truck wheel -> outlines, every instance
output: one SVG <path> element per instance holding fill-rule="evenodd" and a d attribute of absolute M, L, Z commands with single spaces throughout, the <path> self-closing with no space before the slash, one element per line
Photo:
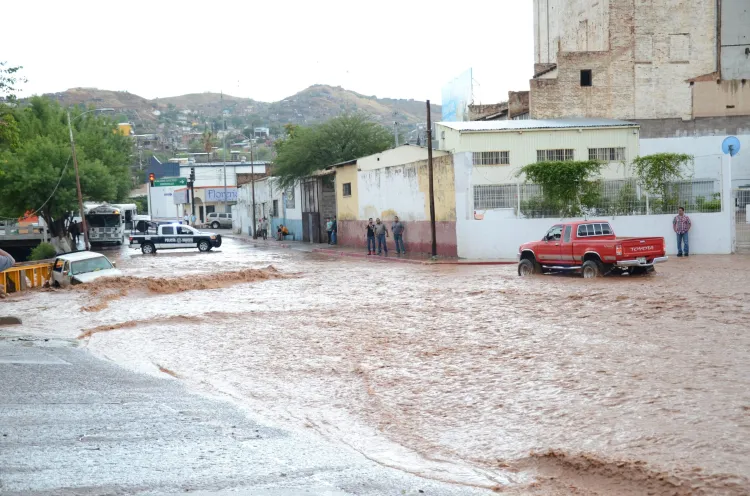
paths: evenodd
<path fill-rule="evenodd" d="M 209 241 L 205 240 L 203 240 L 198 243 L 198 247 L 199 251 L 204 252 L 210 251 L 211 247 Z"/>
<path fill-rule="evenodd" d="M 519 262 L 518 269 L 518 276 L 525 277 L 540 273 L 540 271 L 536 269 L 539 264 L 537 264 L 532 261 L 528 259 L 524 259 Z"/>
<path fill-rule="evenodd" d="M 152 254 L 156 252 L 156 249 L 154 245 L 150 243 L 146 243 L 144 244 L 143 244 L 141 249 L 143 254 Z"/>
<path fill-rule="evenodd" d="M 652 266 L 648 267 L 630 267 L 629 271 L 631 275 L 646 275 L 654 272 L 654 268 L 655 267 Z"/>
<path fill-rule="evenodd" d="M 589 260 L 583 263 L 582 269 L 583 277 L 586 278 L 595 278 L 602 277 L 603 273 L 603 268 L 601 263 L 597 261 L 593 260 Z"/>
<path fill-rule="evenodd" d="M 215 243 L 215 247 L 217 248 L 221 247 L 222 243 L 222 239 L 221 235 L 217 235 Z"/>
<path fill-rule="evenodd" d="M 219 222 L 214 221 L 211 225 L 211 228 L 216 229 L 218 229 L 220 226 Z"/>

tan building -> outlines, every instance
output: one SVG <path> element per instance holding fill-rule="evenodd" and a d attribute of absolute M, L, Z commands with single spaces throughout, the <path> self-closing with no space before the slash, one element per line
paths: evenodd
<path fill-rule="evenodd" d="M 750 3 L 746 0 L 686 0 L 678 3 L 652 0 L 604 0 L 592 3 L 588 0 L 534 0 L 535 75 L 531 82 L 530 118 L 585 117 L 602 117 L 620 119 L 662 119 L 750 115 L 750 43 Z"/>

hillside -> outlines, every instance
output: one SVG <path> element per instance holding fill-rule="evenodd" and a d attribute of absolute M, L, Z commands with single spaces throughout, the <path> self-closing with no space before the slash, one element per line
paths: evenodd
<path fill-rule="evenodd" d="M 75 88 L 62 92 L 47 95 L 60 101 L 62 105 L 83 104 L 113 108 L 140 127 L 139 133 L 154 130 L 159 123 L 173 123 L 178 112 L 188 110 L 194 115 L 191 119 L 204 122 L 218 119 L 222 116 L 233 121 L 235 126 L 265 125 L 272 128 L 278 128 L 288 123 L 303 125 L 318 123 L 347 112 L 363 112 L 385 125 L 389 125 L 396 121 L 408 128 L 426 120 L 425 103 L 420 101 L 388 98 L 380 99 L 374 96 L 366 96 L 338 87 L 315 85 L 277 102 L 269 103 L 224 94 L 207 92 L 148 100 L 130 93 L 90 88 Z M 432 105 L 432 121 L 440 121 L 441 111 L 440 105 Z"/>

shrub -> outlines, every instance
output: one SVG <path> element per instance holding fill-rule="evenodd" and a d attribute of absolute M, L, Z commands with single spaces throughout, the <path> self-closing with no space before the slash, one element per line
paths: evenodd
<path fill-rule="evenodd" d="M 32 250 L 28 260 L 33 261 L 44 260 L 56 257 L 57 252 L 56 248 L 50 243 L 42 242 Z"/>

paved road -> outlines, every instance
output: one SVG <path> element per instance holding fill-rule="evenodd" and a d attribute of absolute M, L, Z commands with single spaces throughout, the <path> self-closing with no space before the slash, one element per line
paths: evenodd
<path fill-rule="evenodd" d="M 189 393 L 178 381 L 127 371 L 111 363 L 97 359 L 71 341 L 19 338 L 0 328 L 0 494 L 108 495 L 113 494 L 192 494 L 196 495 L 247 494 L 266 496 L 317 495 L 378 495 L 417 494 L 444 495 L 485 494 L 489 492 L 433 482 L 377 465 L 357 453 L 308 434 L 277 429 L 253 418 L 232 404 Z"/>

